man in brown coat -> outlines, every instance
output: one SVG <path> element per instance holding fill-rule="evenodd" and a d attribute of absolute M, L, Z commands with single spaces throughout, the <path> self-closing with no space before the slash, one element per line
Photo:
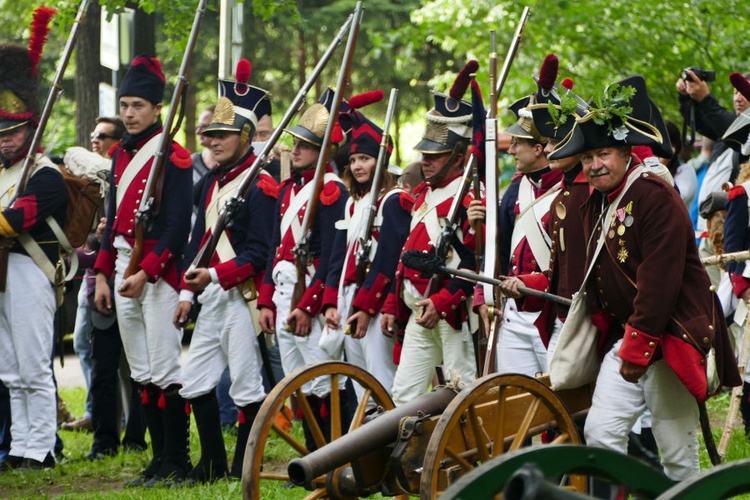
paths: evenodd
<path fill-rule="evenodd" d="M 645 408 L 653 414 L 653 429 L 666 475 L 675 480 L 682 480 L 699 471 L 697 436 L 698 404 L 723 386 L 732 386 L 741 383 L 728 338 L 723 313 L 699 258 L 688 213 L 677 192 L 653 173 L 640 167 L 630 147 L 639 144 L 661 149 L 668 140 L 653 124 L 627 116 L 616 99 L 604 99 L 605 109 L 590 109 L 588 114 L 577 120 L 573 130 L 551 155 L 552 159 L 581 154 L 584 174 L 595 190 L 581 209 L 585 235 L 589 241 L 587 293 L 592 320 L 601 332 L 600 343 L 604 355 L 585 429 L 586 444 L 625 452 L 630 429 Z M 634 110 L 651 105 L 643 78 L 633 80 L 635 86 L 607 92 L 609 96 L 635 91 L 628 103 Z M 716 352 L 716 381 L 712 380 L 711 348 Z M 594 252 L 601 240 L 602 249 Z"/>

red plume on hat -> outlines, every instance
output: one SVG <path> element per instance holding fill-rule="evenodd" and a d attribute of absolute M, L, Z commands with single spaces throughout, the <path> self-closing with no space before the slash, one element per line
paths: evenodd
<path fill-rule="evenodd" d="M 475 74 L 479 67 L 477 60 L 470 60 L 458 74 L 449 92 L 450 97 L 456 101 L 458 101 L 462 99 L 468 88 L 473 75 Z"/>
<path fill-rule="evenodd" d="M 545 58 L 541 66 L 537 83 L 540 88 L 546 94 L 553 88 L 557 78 L 559 65 L 559 59 L 553 54 L 548 54 Z"/>
<path fill-rule="evenodd" d="M 573 89 L 574 85 L 574 81 L 570 78 L 566 78 L 562 80 L 561 85 L 563 87 L 569 91 Z"/>
<path fill-rule="evenodd" d="M 380 102 L 384 98 L 384 94 L 382 90 L 376 89 L 353 96 L 347 101 L 350 109 L 359 109 L 375 103 Z"/>
<path fill-rule="evenodd" d="M 237 89 L 238 93 L 244 93 L 247 89 L 247 85 L 249 81 L 252 71 L 252 66 L 250 62 L 246 59 L 240 59 L 237 64 L 235 72 L 235 77 L 237 84 Z"/>
<path fill-rule="evenodd" d="M 33 76 L 35 76 L 37 66 L 40 61 L 44 46 L 46 43 L 50 29 L 49 25 L 57 10 L 53 8 L 45 6 L 41 6 L 34 10 L 32 21 L 30 25 L 30 35 L 28 51 L 29 59 L 31 63 L 31 71 Z"/>
<path fill-rule="evenodd" d="M 739 73 L 735 72 L 729 75 L 729 79 L 734 88 L 747 100 L 750 101 L 750 84 L 744 76 Z"/>

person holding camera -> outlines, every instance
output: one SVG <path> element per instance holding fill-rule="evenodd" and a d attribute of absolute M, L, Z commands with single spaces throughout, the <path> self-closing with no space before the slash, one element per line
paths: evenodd
<path fill-rule="evenodd" d="M 691 137 L 694 137 L 696 132 L 716 142 L 713 152 L 713 156 L 705 175 L 698 194 L 698 206 L 713 192 L 721 191 L 721 185 L 728 181 L 732 182 L 736 179 L 740 164 L 747 158 L 720 140 L 737 115 L 750 108 L 750 102 L 735 90 L 733 101 L 734 112 L 726 110 L 710 92 L 707 82 L 715 80 L 715 72 L 693 67 L 684 69 L 676 83 L 681 114 L 690 130 Z M 700 243 L 701 257 L 713 254 L 710 243 L 704 239 Z M 706 221 L 699 217 L 696 229 L 698 233 L 706 231 Z M 750 80 L 750 73 L 744 73 L 744 77 Z"/>

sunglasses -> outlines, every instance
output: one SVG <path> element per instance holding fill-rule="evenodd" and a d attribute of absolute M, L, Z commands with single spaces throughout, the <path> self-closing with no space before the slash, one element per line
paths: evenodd
<path fill-rule="evenodd" d="M 98 139 L 96 140 L 113 139 L 117 139 L 116 137 L 105 133 L 92 133 L 91 134 L 90 136 L 91 140 Z"/>

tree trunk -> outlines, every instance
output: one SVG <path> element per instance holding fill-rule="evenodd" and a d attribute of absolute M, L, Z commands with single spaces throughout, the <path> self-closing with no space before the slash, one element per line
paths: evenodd
<path fill-rule="evenodd" d="M 90 147 L 90 133 L 99 114 L 99 92 L 98 87 L 103 75 L 103 71 L 100 65 L 100 24 L 101 8 L 97 2 L 90 2 L 85 20 L 80 26 L 80 31 L 75 49 L 75 57 L 76 71 L 74 79 L 75 85 L 76 117 L 76 144 L 83 147 Z"/>

